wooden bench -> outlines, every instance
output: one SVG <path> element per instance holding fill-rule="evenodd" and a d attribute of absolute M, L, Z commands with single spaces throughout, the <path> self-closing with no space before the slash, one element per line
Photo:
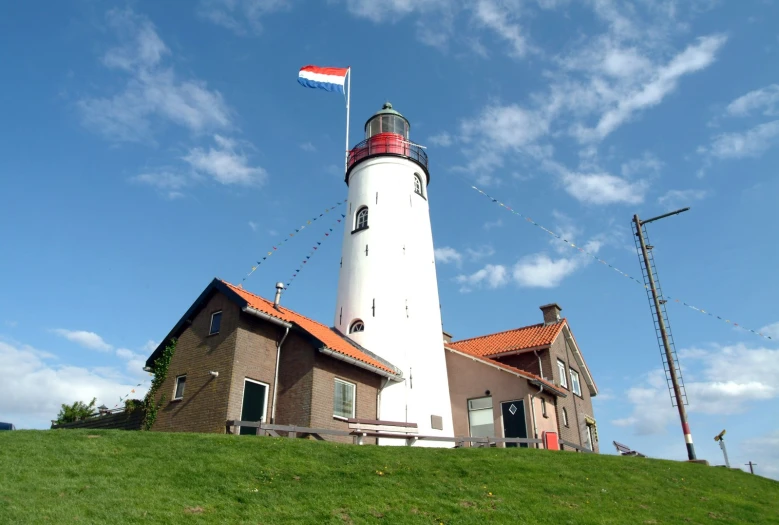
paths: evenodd
<path fill-rule="evenodd" d="M 622 456 L 646 457 L 645 455 L 631 449 L 627 446 L 623 444 L 613 441 L 613 443 L 618 453 Z"/>
<path fill-rule="evenodd" d="M 362 445 L 364 437 L 400 439 L 405 439 L 407 446 L 414 445 L 418 437 L 418 425 L 414 423 L 399 422 L 376 420 L 348 418 L 347 422 L 355 444 Z"/>

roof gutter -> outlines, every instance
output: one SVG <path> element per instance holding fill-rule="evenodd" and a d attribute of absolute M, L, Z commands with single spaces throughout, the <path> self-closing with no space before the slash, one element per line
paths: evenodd
<path fill-rule="evenodd" d="M 402 381 L 401 374 L 393 374 L 369 364 L 355 359 L 351 357 L 334 351 L 322 345 L 319 349 L 319 351 L 324 354 L 334 358 L 364 369 L 370 371 L 379 375 L 395 381 Z"/>
<path fill-rule="evenodd" d="M 249 306 L 242 307 L 243 312 L 253 315 L 262 319 L 283 327 L 288 329 L 292 327 L 292 324 L 258 310 Z"/>
<path fill-rule="evenodd" d="M 569 330 L 564 333 L 565 339 L 570 342 L 578 364 L 585 371 L 587 384 L 591 391 L 590 395 L 594 397 L 599 393 L 588 367 L 581 354 L 578 347 Z"/>
<path fill-rule="evenodd" d="M 566 398 L 567 394 L 555 388 L 551 388 L 549 384 L 546 383 L 539 380 L 533 379 L 529 379 L 530 383 L 536 386 L 545 388 L 559 397 Z"/>

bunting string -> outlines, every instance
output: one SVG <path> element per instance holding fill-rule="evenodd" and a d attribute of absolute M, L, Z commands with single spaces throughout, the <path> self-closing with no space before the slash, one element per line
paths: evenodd
<path fill-rule="evenodd" d="M 290 285 L 301 271 L 310 261 L 313 256 L 319 249 L 324 241 L 333 237 L 334 228 L 345 219 L 346 215 L 341 214 L 339 219 L 336 220 L 324 233 L 316 242 L 308 253 L 301 262 L 299 266 L 294 272 L 285 286 L 287 290 Z"/>
<path fill-rule="evenodd" d="M 136 392 L 136 389 L 144 385 L 149 380 L 143 380 L 130 390 L 126 395 L 119 397 L 119 403 L 113 406 L 113 409 L 116 409 L 123 405 L 124 401 L 130 398 L 130 396 Z M 154 375 L 150 373 L 149 375 Z"/>
<path fill-rule="evenodd" d="M 531 218 L 517 211 L 495 198 L 491 196 L 479 188 L 468 183 L 471 188 L 501 207 L 513 214 L 523 219 L 527 222 L 539 228 L 548 234 L 576 249 L 583 254 L 606 266 L 621 275 L 640 285 L 644 289 L 648 288 L 646 284 L 616 267 L 580 246 L 564 238 L 560 235 L 536 222 Z M 735 322 L 692 305 L 680 299 L 664 295 L 664 301 L 670 300 L 693 310 L 717 319 L 734 326 L 748 331 L 765 339 L 774 340 L 771 336 L 749 328 L 741 324 Z"/>
<path fill-rule="evenodd" d="M 305 229 L 324 217 L 324 216 L 338 207 L 344 204 L 345 200 L 343 200 L 338 202 L 334 205 L 326 209 L 317 216 L 314 216 L 292 232 L 291 232 L 281 241 L 273 245 L 271 250 L 270 250 L 259 260 L 252 266 L 250 271 L 242 278 L 242 283 L 246 281 L 257 269 L 271 257 L 291 239 L 302 232 Z"/>

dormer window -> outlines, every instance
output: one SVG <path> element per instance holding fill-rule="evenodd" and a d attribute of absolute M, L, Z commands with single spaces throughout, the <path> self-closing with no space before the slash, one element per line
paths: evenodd
<path fill-rule="evenodd" d="M 423 185 L 422 180 L 420 175 L 415 173 L 414 176 L 414 192 L 419 195 L 423 197 L 424 197 L 423 190 Z"/>
<path fill-rule="evenodd" d="M 358 210 L 356 214 L 355 219 L 354 231 L 357 231 L 365 229 L 368 227 L 368 207 L 363 207 Z"/>
<path fill-rule="evenodd" d="M 364 328 L 364 323 L 360 320 L 357 320 L 353 321 L 349 329 L 349 333 L 353 333 L 364 332 L 365 326 Z"/>

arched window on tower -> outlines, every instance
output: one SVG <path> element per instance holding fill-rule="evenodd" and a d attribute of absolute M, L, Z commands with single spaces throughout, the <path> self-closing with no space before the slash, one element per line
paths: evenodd
<path fill-rule="evenodd" d="M 355 224 L 354 231 L 362 230 L 368 227 L 368 207 L 361 207 L 357 212 L 355 218 Z"/>
<path fill-rule="evenodd" d="M 423 185 L 421 177 L 419 174 L 415 173 L 414 176 L 414 189 L 415 193 L 419 195 L 424 197 L 423 190 Z"/>
<path fill-rule="evenodd" d="M 363 321 L 362 321 L 358 319 L 358 320 L 353 321 L 349 329 L 349 333 L 365 332 L 364 331 L 364 325 Z"/>

